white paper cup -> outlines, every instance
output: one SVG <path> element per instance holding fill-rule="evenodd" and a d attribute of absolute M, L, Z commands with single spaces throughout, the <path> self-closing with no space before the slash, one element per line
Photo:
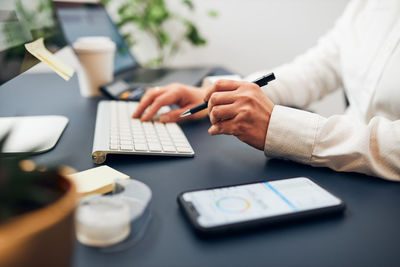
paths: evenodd
<path fill-rule="evenodd" d="M 116 47 L 115 43 L 110 38 L 106 37 L 97 36 L 95 37 L 82 37 L 76 40 L 73 45 L 75 52 L 76 52 L 86 74 L 87 79 L 89 83 L 89 86 L 83 87 L 81 85 L 81 95 L 85 97 L 91 97 L 100 95 L 99 87 L 113 80 L 114 56 Z"/>

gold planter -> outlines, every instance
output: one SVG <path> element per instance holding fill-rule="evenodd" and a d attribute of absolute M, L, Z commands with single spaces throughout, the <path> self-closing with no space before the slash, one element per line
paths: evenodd
<path fill-rule="evenodd" d="M 71 262 L 74 242 L 75 238 L 74 227 L 74 213 L 77 202 L 76 186 L 72 181 L 60 175 L 56 177 L 50 179 L 58 179 L 56 184 L 62 189 L 64 193 L 59 199 L 43 208 L 32 211 L 14 218 L 0 226 L 0 267 L 27 266 L 70 266 Z"/>

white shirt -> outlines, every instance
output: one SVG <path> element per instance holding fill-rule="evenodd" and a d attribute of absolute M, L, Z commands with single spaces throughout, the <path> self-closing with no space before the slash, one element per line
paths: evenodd
<path fill-rule="evenodd" d="M 400 0 L 356 0 L 349 3 L 344 13 L 338 20 L 333 29 L 320 40 L 316 46 L 289 64 L 281 66 L 274 70 L 277 80 L 271 83 L 263 89 L 265 93 L 275 104 L 270 120 L 264 150 L 266 156 L 285 158 L 315 166 L 326 166 L 338 171 L 354 171 L 393 180 L 400 181 Z M 286 106 L 306 107 L 312 102 L 339 88 L 344 88 L 348 97 L 350 105 L 345 114 L 326 118 L 313 113 L 295 109 Z M 260 72 L 251 77 L 258 76 Z"/>

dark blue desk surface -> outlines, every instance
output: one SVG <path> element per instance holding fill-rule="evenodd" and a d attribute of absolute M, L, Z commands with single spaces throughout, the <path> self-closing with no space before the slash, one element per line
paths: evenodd
<path fill-rule="evenodd" d="M 138 156 L 116 156 L 109 158 L 106 164 L 149 185 L 153 192 L 152 217 L 147 233 L 139 244 L 122 252 L 105 254 L 76 243 L 74 266 L 268 266 L 400 266 L 399 244 L 400 240 L 400 184 L 362 175 L 336 172 L 323 168 L 315 168 L 286 161 L 265 158 L 262 152 L 254 149 L 229 136 L 212 137 L 207 134 L 208 120 L 180 124 L 196 152 L 195 158 L 146 157 Z M 297 176 L 309 176 L 345 201 L 348 207 L 343 216 L 276 227 L 211 239 L 199 238 L 192 230 L 180 211 L 176 199 L 177 195 L 184 190 L 256 181 L 262 179 L 270 180 Z M 0 116 L 57 114 L 67 116 L 71 121 L 56 147 L 52 151 L 35 157 L 36 161 L 45 163 L 60 162 L 82 171 L 95 166 L 90 159 L 98 99 L 80 98 L 76 75 L 69 83 L 52 74 L 38 74 L 16 79 L 0 87 Z"/>

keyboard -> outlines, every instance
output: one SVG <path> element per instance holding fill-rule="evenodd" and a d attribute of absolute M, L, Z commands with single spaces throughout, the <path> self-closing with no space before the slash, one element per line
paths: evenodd
<path fill-rule="evenodd" d="M 92 154 L 92 158 L 93 162 L 99 164 L 104 163 L 108 154 L 121 154 L 144 155 L 194 157 L 194 152 L 185 135 L 177 123 L 146 122 L 142 122 L 138 119 L 132 119 L 131 117 L 137 107 L 139 102 L 123 101 L 101 101 L 98 106 Z M 169 107 L 164 107 L 160 110 L 159 114 L 169 111 Z"/>

